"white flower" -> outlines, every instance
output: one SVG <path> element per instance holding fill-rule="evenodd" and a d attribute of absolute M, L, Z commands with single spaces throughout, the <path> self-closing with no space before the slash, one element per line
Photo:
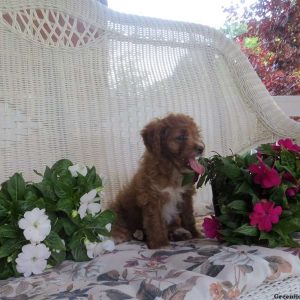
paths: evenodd
<path fill-rule="evenodd" d="M 51 225 L 50 221 L 45 213 L 45 209 L 34 208 L 33 210 L 25 212 L 24 217 L 25 218 L 20 219 L 18 223 L 19 227 L 24 230 L 23 235 L 24 233 L 25 238 L 33 243 L 38 243 L 44 240 L 51 230 Z"/>
<path fill-rule="evenodd" d="M 99 203 L 95 203 L 100 201 L 100 198 L 95 196 L 97 195 L 99 189 L 94 189 L 89 192 L 83 195 L 80 199 L 80 206 L 78 211 L 80 215 L 80 218 L 83 219 L 86 215 L 87 213 L 91 213 L 93 217 L 96 213 L 97 213 L 101 211 L 101 204 Z"/>
<path fill-rule="evenodd" d="M 104 189 L 103 187 L 99 187 L 94 190 L 96 190 L 96 194 L 98 195 L 100 199 L 103 199 L 105 194 Z"/>
<path fill-rule="evenodd" d="M 17 266 L 16 264 L 16 268 L 19 273 L 23 273 L 25 277 L 26 277 L 30 276 L 33 272 L 33 274 L 40 274 L 43 272 L 47 265 L 47 259 L 50 257 L 51 253 L 47 247 L 43 244 L 33 245 L 35 244 L 29 244 L 22 247 L 22 251 L 18 256 L 16 260 Z"/>
<path fill-rule="evenodd" d="M 112 228 L 112 224 L 110 223 L 108 223 L 108 225 L 107 223 L 105 227 L 108 232 L 110 232 Z"/>
<path fill-rule="evenodd" d="M 102 173 L 100 173 L 99 176 L 101 179 L 103 185 L 106 185 L 108 182 L 108 180 L 106 176 Z"/>
<path fill-rule="evenodd" d="M 87 256 L 90 258 L 94 258 L 105 253 L 106 251 L 110 252 L 114 250 L 115 249 L 115 245 L 113 241 L 109 239 L 107 239 L 99 243 L 95 242 L 93 242 L 93 243 L 87 240 L 86 239 L 85 244 L 87 251 Z"/>
<path fill-rule="evenodd" d="M 100 241 L 103 241 L 109 239 L 107 237 L 100 234 L 98 234 L 98 237 Z"/>
<path fill-rule="evenodd" d="M 85 244 L 87 251 L 87 256 L 92 259 L 93 258 L 103 253 L 103 249 L 101 245 L 101 243 L 99 243 L 93 242 L 95 243 L 90 242 L 86 242 Z"/>
<path fill-rule="evenodd" d="M 101 243 L 104 250 L 110 252 L 112 252 L 115 248 L 115 244 L 113 240 L 108 239 L 106 240 Z"/>
<path fill-rule="evenodd" d="M 73 177 L 78 177 L 78 174 L 82 174 L 80 175 L 85 176 L 87 175 L 87 170 L 86 166 L 80 165 L 81 164 L 77 164 L 75 165 L 71 165 L 73 166 L 68 167 L 68 169 L 71 173 Z"/>

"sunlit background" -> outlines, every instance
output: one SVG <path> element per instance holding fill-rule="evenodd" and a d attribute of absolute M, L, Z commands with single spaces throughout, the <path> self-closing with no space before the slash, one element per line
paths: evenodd
<path fill-rule="evenodd" d="M 182 21 L 206 25 L 213 27 L 219 30 L 229 38 L 238 43 L 263 82 L 266 86 L 271 95 L 300 95 L 300 78 L 299 49 L 300 37 L 299 33 L 300 1 L 296 0 L 285 1 L 271 0 L 266 1 L 262 0 L 149 0 L 106 0 L 110 8 L 120 12 L 163 19 Z"/>
<path fill-rule="evenodd" d="M 189 0 L 181 1 L 183 0 L 108 0 L 109 7 L 115 10 L 132 14 L 166 19 L 183 21 L 202 24 L 217 28 L 218 29 L 223 26 L 226 18 L 226 15 L 223 10 L 224 7 L 228 7 L 232 4 L 241 3 L 246 6 L 250 5 L 256 0 Z"/>

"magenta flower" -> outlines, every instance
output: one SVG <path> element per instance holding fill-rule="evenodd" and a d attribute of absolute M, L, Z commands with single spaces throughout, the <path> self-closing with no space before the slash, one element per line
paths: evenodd
<path fill-rule="evenodd" d="M 297 187 L 291 187 L 287 189 L 286 192 L 286 196 L 291 198 L 295 197 L 299 190 L 299 188 Z"/>
<path fill-rule="evenodd" d="M 283 148 L 289 151 L 298 152 L 300 152 L 300 146 L 297 146 L 299 145 L 293 143 L 292 139 L 288 138 L 286 139 L 282 139 L 278 141 L 277 142 L 277 143 L 272 146 L 272 149 L 275 150 L 281 150 Z"/>
<path fill-rule="evenodd" d="M 251 164 L 248 168 L 248 169 L 254 176 L 254 182 L 257 184 L 261 185 L 262 188 L 271 188 L 277 186 L 279 186 L 281 182 L 281 178 L 278 172 L 273 168 L 271 168 L 265 164 L 262 160 L 262 158 L 258 156 L 259 163 L 257 164 Z"/>
<path fill-rule="evenodd" d="M 289 173 L 290 172 L 285 172 L 283 175 L 283 179 L 284 179 L 290 182 L 294 183 L 298 182 L 297 181 L 294 176 Z"/>
<path fill-rule="evenodd" d="M 215 238 L 219 236 L 218 230 L 220 229 L 220 224 L 218 220 L 217 220 L 215 216 L 211 216 L 211 218 L 204 218 L 203 226 L 204 232 L 206 237 L 211 238 Z"/>
<path fill-rule="evenodd" d="M 270 232 L 272 229 L 272 224 L 277 224 L 279 221 L 279 216 L 280 216 L 282 212 L 282 208 L 283 207 L 279 206 L 274 207 L 275 203 L 271 201 L 265 200 L 267 199 L 262 199 L 261 201 L 255 204 L 253 212 L 250 215 L 250 223 L 253 227 L 257 225 L 259 230 L 261 231 Z"/>

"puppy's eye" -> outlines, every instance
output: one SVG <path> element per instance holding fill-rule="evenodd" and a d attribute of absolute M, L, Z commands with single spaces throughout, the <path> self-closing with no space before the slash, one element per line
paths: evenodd
<path fill-rule="evenodd" d="M 177 136 L 176 139 L 176 140 L 181 142 L 187 140 L 187 136 L 185 135 L 179 135 L 181 136 Z"/>

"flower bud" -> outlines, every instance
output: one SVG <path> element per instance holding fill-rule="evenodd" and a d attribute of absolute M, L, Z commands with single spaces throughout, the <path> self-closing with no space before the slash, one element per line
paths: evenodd
<path fill-rule="evenodd" d="M 291 198 L 293 197 L 297 194 L 298 190 L 298 188 L 296 187 L 290 187 L 292 188 L 288 188 L 286 191 L 286 196 Z"/>
<path fill-rule="evenodd" d="M 105 227 L 108 232 L 110 232 L 112 228 L 112 224 L 110 223 L 108 223 L 108 225 L 107 223 Z"/>
<path fill-rule="evenodd" d="M 78 211 L 74 210 L 72 210 L 71 214 L 72 218 L 74 218 L 78 215 Z"/>
<path fill-rule="evenodd" d="M 84 245 L 87 245 L 91 243 L 88 239 L 89 238 L 85 238 L 84 241 Z"/>
<path fill-rule="evenodd" d="M 97 193 L 100 193 L 103 189 L 103 187 L 97 187 L 96 190 Z"/>

